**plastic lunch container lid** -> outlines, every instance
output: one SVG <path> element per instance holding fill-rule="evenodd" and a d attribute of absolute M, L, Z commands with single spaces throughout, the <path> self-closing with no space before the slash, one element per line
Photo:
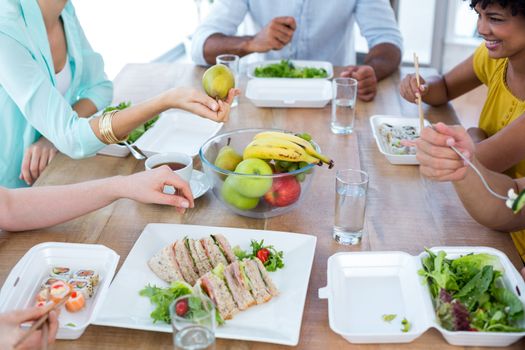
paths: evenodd
<path fill-rule="evenodd" d="M 351 343 L 405 343 L 413 341 L 431 327 L 436 328 L 450 344 L 464 346 L 507 346 L 525 336 L 525 332 L 518 333 L 449 331 L 441 327 L 436 319 L 430 293 L 422 277 L 416 272 L 422 268 L 422 259 L 427 253 L 416 256 L 394 251 L 395 252 L 350 252 L 333 254 L 328 260 L 327 269 L 327 286 L 319 289 L 319 298 L 328 300 L 328 307 L 330 328 Z M 525 283 L 506 255 L 498 250 L 486 247 L 434 247 L 431 251 L 445 251 L 448 257 L 453 259 L 469 253 L 487 253 L 498 257 L 504 269 L 504 281 L 508 289 L 514 292 L 521 291 L 520 300 L 525 304 Z M 411 324 L 411 329 L 405 333 L 401 332 L 401 321 L 405 317 Z M 382 314 L 394 314 L 398 316 L 392 322 L 384 322 Z M 525 327 L 525 321 L 522 321 L 521 327 Z"/>
<path fill-rule="evenodd" d="M 330 81 L 322 79 L 269 79 L 252 79 L 248 81 L 246 92 L 246 97 L 252 101 L 258 107 L 311 108 L 322 108 L 332 99 L 332 87 Z"/>
<path fill-rule="evenodd" d="M 100 282 L 92 299 L 87 300 L 86 309 L 77 313 L 61 312 L 59 318 L 60 325 L 57 335 L 57 339 L 76 339 L 81 336 L 87 327 L 95 318 L 102 304 L 113 277 L 120 257 L 112 250 L 102 245 L 53 242 L 48 242 L 35 245 L 22 257 L 11 271 L 0 291 L 0 313 L 30 307 L 35 304 L 35 296 L 39 290 L 42 282 L 47 275 L 48 277 L 52 266 L 67 266 L 73 270 L 82 269 L 93 269 L 100 275 Z"/>

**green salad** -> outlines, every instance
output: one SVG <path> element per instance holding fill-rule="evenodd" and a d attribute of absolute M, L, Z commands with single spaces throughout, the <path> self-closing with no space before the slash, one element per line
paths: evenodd
<path fill-rule="evenodd" d="M 328 78 L 328 73 L 324 68 L 304 67 L 296 67 L 291 61 L 287 60 L 281 60 L 280 63 L 272 64 L 255 68 L 254 73 L 255 77 L 272 78 Z"/>
<path fill-rule="evenodd" d="M 133 143 L 139 139 L 146 131 L 152 127 L 157 120 L 158 120 L 159 116 L 158 115 L 139 126 L 130 133 L 127 140 L 128 142 Z M 127 108 L 131 106 L 131 102 L 121 102 L 115 106 L 109 106 L 104 109 L 103 113 L 109 112 L 115 110 L 122 110 Z"/>
<path fill-rule="evenodd" d="M 426 250 L 429 255 L 422 260 L 423 268 L 418 273 L 426 278 L 434 304 L 438 321 L 446 329 L 452 331 L 514 332 L 523 332 L 525 329 L 518 326 L 524 318 L 524 308 L 522 302 L 513 292 L 505 287 L 503 280 L 503 268 L 497 257 L 486 253 L 469 254 L 453 260 L 447 259 L 444 251 L 436 253 Z"/>

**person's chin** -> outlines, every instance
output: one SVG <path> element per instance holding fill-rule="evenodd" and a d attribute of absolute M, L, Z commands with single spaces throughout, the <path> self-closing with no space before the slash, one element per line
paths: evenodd
<path fill-rule="evenodd" d="M 507 55 L 505 55 L 503 46 L 503 42 L 498 40 L 493 40 L 495 41 L 485 41 L 485 45 L 488 51 L 488 53 L 489 57 L 494 59 L 507 57 Z"/>

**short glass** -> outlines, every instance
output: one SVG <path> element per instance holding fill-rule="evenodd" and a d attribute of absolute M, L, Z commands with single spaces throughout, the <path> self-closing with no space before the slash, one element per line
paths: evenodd
<path fill-rule="evenodd" d="M 355 116 L 355 111 L 357 91 L 358 81 L 352 78 L 335 78 L 332 82 L 333 93 L 332 104 L 331 131 L 336 134 L 350 134 L 353 132 Z"/>
<path fill-rule="evenodd" d="M 351 169 L 347 169 L 337 171 L 336 176 L 335 218 L 333 232 L 333 237 L 339 244 L 351 245 L 360 243 L 364 231 L 364 227 L 366 203 L 366 198 L 368 183 L 368 174 L 363 171 Z"/>
<path fill-rule="evenodd" d="M 239 66 L 240 58 L 238 55 L 230 54 L 223 54 L 216 57 L 216 64 L 222 64 L 226 66 L 231 70 L 234 75 L 235 81 L 235 87 L 238 87 L 239 83 Z M 231 107 L 234 107 L 238 105 L 238 97 L 236 96 L 233 101 Z"/>
<path fill-rule="evenodd" d="M 215 349 L 216 310 L 212 301 L 204 295 L 196 294 L 192 294 L 179 297 L 169 307 L 173 332 L 174 349 L 195 350 L 207 349 L 211 350 Z"/>

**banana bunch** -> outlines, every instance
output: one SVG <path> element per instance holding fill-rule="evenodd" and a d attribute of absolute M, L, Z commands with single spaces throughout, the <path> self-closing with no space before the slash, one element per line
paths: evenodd
<path fill-rule="evenodd" d="M 288 133 L 273 131 L 262 132 L 256 135 L 251 143 L 244 149 L 243 156 L 244 159 L 250 158 L 269 159 L 290 162 L 305 162 L 309 164 L 316 164 L 321 165 L 325 162 L 331 169 L 334 165 L 334 161 L 328 157 L 317 152 L 310 142 L 298 136 Z"/>

